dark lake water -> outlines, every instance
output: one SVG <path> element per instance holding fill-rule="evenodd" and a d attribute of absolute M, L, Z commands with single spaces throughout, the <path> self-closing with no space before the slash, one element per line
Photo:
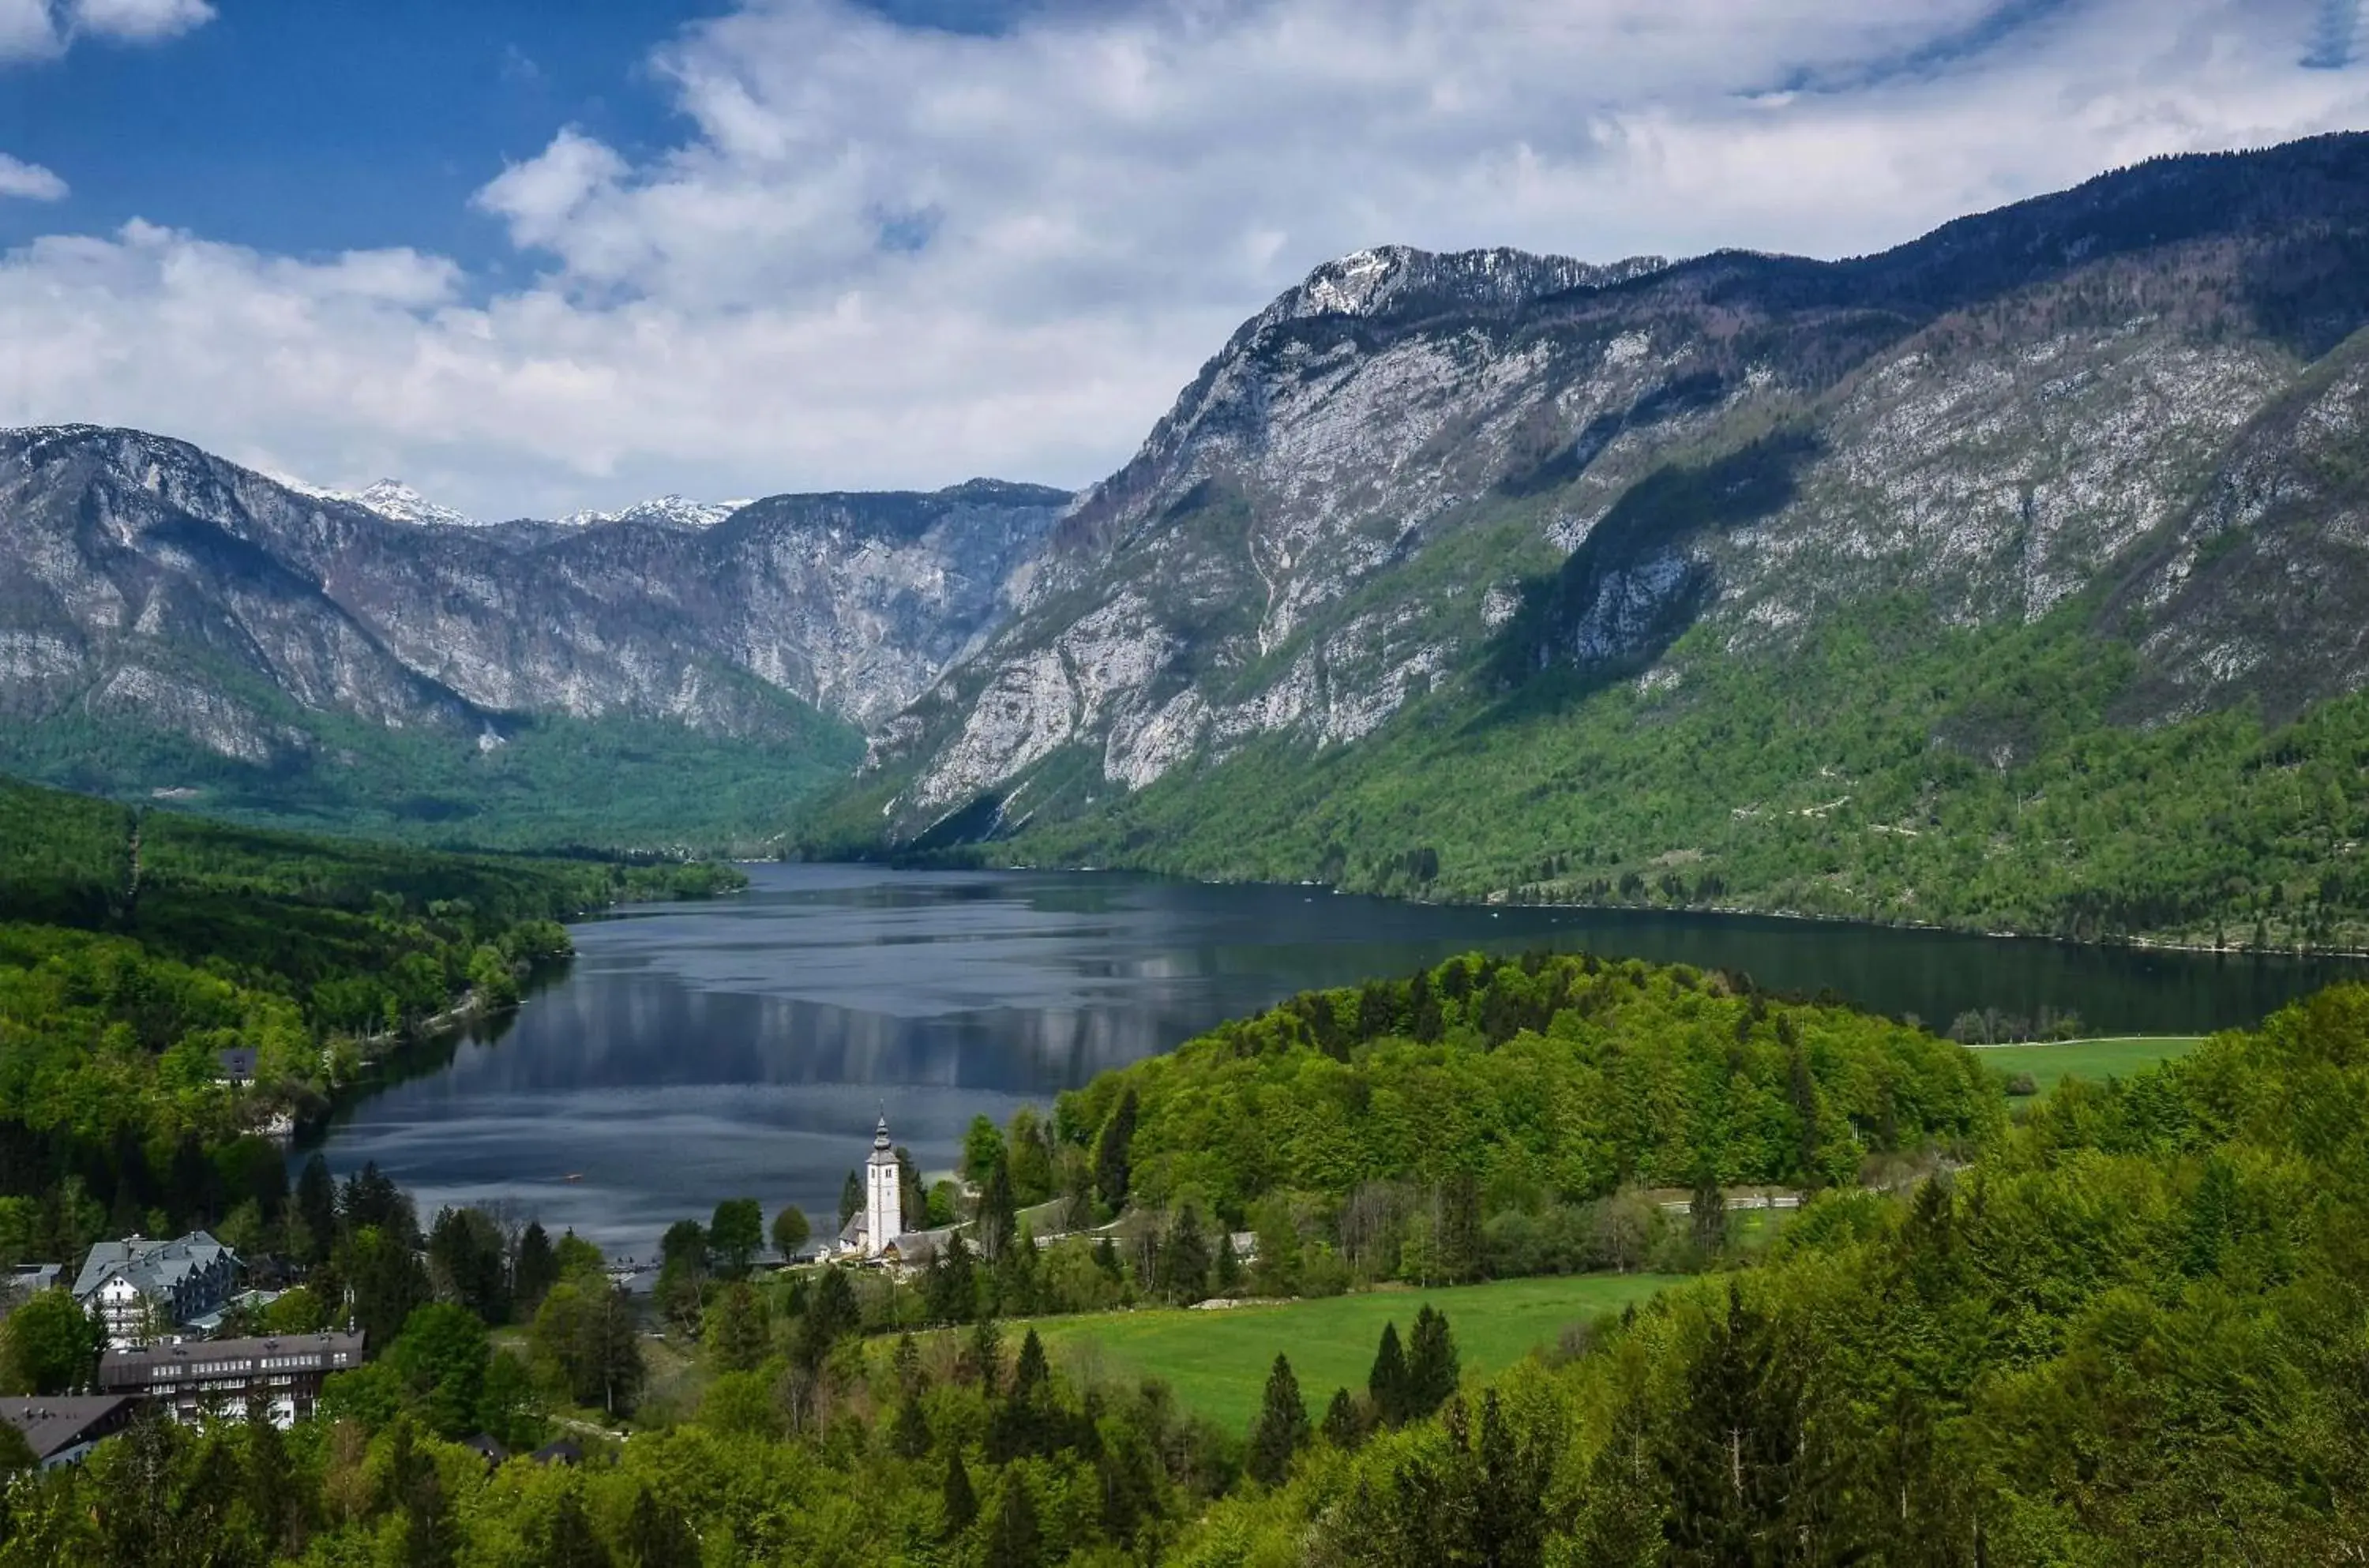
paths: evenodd
<path fill-rule="evenodd" d="M 799 1204 L 826 1223 L 881 1111 L 927 1172 L 946 1169 L 971 1116 L 1009 1113 L 1299 990 L 1408 971 L 1462 951 L 1552 947 L 1743 970 L 1768 989 L 1835 992 L 1863 1006 L 1944 1024 L 1963 1009 L 2077 1011 L 2095 1033 L 2192 1033 L 2251 1023 L 2289 998 L 2364 967 L 2353 964 L 2141 952 L 1748 917 L 1425 906 L 1290 887 L 1205 886 L 1099 874 L 899 872 L 865 866 L 756 866 L 750 893 L 714 902 L 638 908 L 576 928 L 578 957 L 513 1015 L 410 1067 L 411 1075 L 349 1108 L 329 1129 L 325 1150 L 339 1175 L 372 1159 L 418 1196 L 425 1219 L 438 1205 L 509 1196 L 623 1254 L 648 1255 L 663 1226 L 734 1196 Z"/>

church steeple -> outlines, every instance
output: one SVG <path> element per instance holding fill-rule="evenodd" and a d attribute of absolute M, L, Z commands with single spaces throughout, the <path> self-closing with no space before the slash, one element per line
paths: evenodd
<path fill-rule="evenodd" d="M 902 1207 L 902 1168 L 894 1150 L 884 1109 L 878 1122 L 865 1173 L 866 1203 L 864 1250 L 867 1256 L 877 1256 L 903 1231 Z"/>

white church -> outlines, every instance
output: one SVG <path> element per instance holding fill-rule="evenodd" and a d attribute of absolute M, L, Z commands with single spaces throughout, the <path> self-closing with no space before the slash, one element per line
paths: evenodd
<path fill-rule="evenodd" d="M 838 1237 L 836 1256 L 847 1260 L 912 1265 L 926 1262 L 948 1231 L 906 1231 L 903 1221 L 901 1172 L 884 1112 L 878 1123 L 864 1171 L 865 1205 L 851 1217 Z"/>

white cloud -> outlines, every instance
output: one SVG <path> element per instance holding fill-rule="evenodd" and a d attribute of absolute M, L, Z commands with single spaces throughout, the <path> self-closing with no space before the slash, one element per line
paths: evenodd
<path fill-rule="evenodd" d="M 2159 152 L 2260 143 L 2369 120 L 2361 76 L 2299 64 L 2326 28 L 2312 0 L 1164 0 L 1049 11 L 997 38 L 901 29 L 841 0 L 758 0 L 671 40 L 655 59 L 696 133 L 639 162 L 574 129 L 487 182 L 475 200 L 545 271 L 529 285 L 497 288 L 409 251 L 301 263 L 141 226 L 110 237 L 46 240 L 0 260 L 0 421 L 84 418 L 147 425 L 326 481 L 363 482 L 391 471 L 478 515 L 571 509 L 661 489 L 736 495 L 794 486 L 935 484 L 981 472 L 1084 483 L 1117 463 L 1238 320 L 1327 257 L 1385 240 L 1443 247 L 1505 243 L 1597 258 L 1736 245 L 1833 255 L 1881 247 L 1950 218 Z"/>
<path fill-rule="evenodd" d="M 48 168 L 22 161 L 0 152 L 0 198 L 19 198 L 40 201 L 58 200 L 68 194 L 67 183 Z"/>
<path fill-rule="evenodd" d="M 72 27 L 75 30 L 129 41 L 153 41 L 175 37 L 211 21 L 216 13 L 208 0 L 71 0 Z"/>
<path fill-rule="evenodd" d="M 63 51 L 63 40 L 56 26 L 49 0 L 0 0 L 0 63 L 50 57 Z"/>
<path fill-rule="evenodd" d="M 88 35 L 126 42 L 154 42 L 178 36 L 212 19 L 217 13 L 208 0 L 0 0 L 0 63 L 53 58 L 63 53 L 73 40 Z"/>

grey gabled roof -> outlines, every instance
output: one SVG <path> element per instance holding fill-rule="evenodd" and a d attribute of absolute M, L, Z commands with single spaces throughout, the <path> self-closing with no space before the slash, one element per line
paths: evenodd
<path fill-rule="evenodd" d="M 164 1296 L 189 1275 L 209 1269 L 221 1260 L 237 1261 L 228 1249 L 205 1230 L 196 1230 L 171 1242 L 134 1236 L 120 1241 L 95 1242 L 86 1255 L 73 1288 L 76 1299 L 86 1299 L 112 1276 L 121 1274 L 144 1296 Z"/>
<path fill-rule="evenodd" d="M 11 1398 L 0 1401 L 0 1418 L 21 1431 L 36 1458 L 44 1461 L 97 1433 L 111 1430 L 132 1400 L 126 1395 L 103 1396 Z"/>

